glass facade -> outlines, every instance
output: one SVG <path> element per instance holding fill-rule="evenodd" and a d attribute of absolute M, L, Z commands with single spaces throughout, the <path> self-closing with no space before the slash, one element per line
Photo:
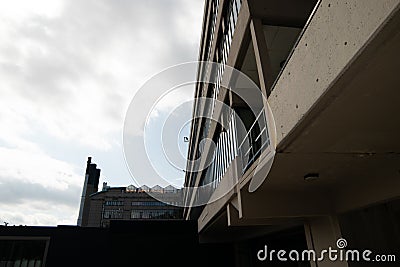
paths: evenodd
<path fill-rule="evenodd" d="M 195 111 L 198 117 L 213 118 L 217 118 L 225 124 L 224 130 L 221 125 L 217 125 L 214 133 L 210 134 L 209 132 L 214 121 L 209 119 L 193 123 L 200 123 L 201 130 L 197 139 L 198 145 L 198 150 L 193 152 L 190 159 L 207 156 L 203 155 L 205 142 L 200 141 L 211 137 L 216 145 L 214 151 L 207 151 L 209 157 L 211 157 L 211 163 L 201 174 L 200 182 L 199 186 L 211 185 L 212 190 L 216 188 L 234 159 L 237 157 L 241 161 L 243 174 L 261 153 L 262 149 L 270 144 L 266 119 L 265 110 L 261 107 L 254 112 L 247 107 L 241 108 L 246 110 L 225 111 L 220 114 L 214 114 L 216 111 L 217 101 L 224 101 L 220 95 L 221 85 L 229 55 L 236 25 L 242 4 L 242 0 L 231 0 L 224 3 L 220 20 L 216 19 L 218 12 L 220 1 L 214 0 L 211 5 L 211 12 L 208 24 L 208 32 L 206 36 L 205 49 L 203 56 L 203 60 L 208 61 L 213 61 L 219 63 L 215 69 L 204 67 L 208 65 L 200 66 L 200 75 L 204 76 L 211 75 L 208 80 L 216 83 L 199 83 L 197 89 L 200 93 L 200 96 L 204 96 L 212 100 L 204 102 L 204 109 L 198 108 Z M 194 186 L 195 176 L 201 173 L 192 173 L 188 186 Z M 238 132 L 238 125 L 243 123 L 246 132 Z M 212 55 L 213 42 L 216 42 L 214 55 Z M 218 26 L 219 28 L 218 34 L 214 34 Z M 221 24 L 216 25 L 217 21 Z"/>
<path fill-rule="evenodd" d="M 216 103 L 219 95 L 221 83 L 228 57 L 233 37 L 236 24 L 240 10 L 242 1 L 240 0 L 232 0 L 227 2 L 221 21 L 221 30 L 219 36 L 214 58 L 212 60 L 219 63 L 218 69 L 210 71 L 216 76 L 210 78 L 210 81 L 215 81 L 215 84 L 203 84 L 203 91 L 211 93 L 206 94 L 214 100 L 204 103 L 208 105 L 204 111 L 208 113 L 205 117 L 212 117 L 214 114 Z M 228 113 L 223 113 L 221 120 L 228 122 L 228 129 L 223 129 L 214 140 L 216 144 L 216 148 L 213 153 L 211 165 L 207 169 L 201 181 L 201 185 L 212 184 L 212 188 L 216 188 L 233 159 L 238 155 L 237 144 L 236 121 L 234 114 Z M 218 10 L 219 1 L 213 1 L 211 11 L 212 11 L 208 36 L 209 34 L 206 50 L 207 51 L 205 60 L 210 60 L 211 49 L 215 28 L 216 18 Z M 202 136 L 199 140 L 207 138 L 211 126 L 212 120 L 206 120 L 203 127 Z M 201 75 L 209 75 L 210 70 L 206 69 L 202 71 Z M 199 147 L 200 153 L 205 148 Z"/>
<path fill-rule="evenodd" d="M 242 1 L 240 0 L 234 0 L 228 2 L 228 7 L 224 15 L 223 30 L 224 28 L 223 37 L 221 38 L 229 40 L 229 44 L 224 44 L 223 45 L 224 41 L 220 42 L 223 48 L 225 46 L 230 46 L 232 39 L 234 30 L 240 9 Z M 203 58 L 204 61 L 208 61 L 212 60 L 211 57 L 211 50 L 214 39 L 214 34 L 215 34 L 217 18 L 218 10 L 220 2 L 219 0 L 213 0 L 211 6 L 211 15 L 208 26 L 208 31 L 206 39 L 206 47 L 205 52 Z M 226 55 L 228 55 L 228 51 L 226 51 Z"/>
<path fill-rule="evenodd" d="M 215 84 L 204 84 L 204 91 L 210 90 L 213 101 L 212 102 L 211 107 L 206 108 L 207 112 L 211 115 L 213 115 L 215 107 L 215 102 L 218 97 L 220 90 L 221 83 L 228 57 L 236 24 L 241 5 L 241 0 L 234 0 L 228 2 L 228 7 L 224 16 L 221 23 L 222 32 L 221 36 L 218 41 L 217 48 L 215 52 L 215 56 L 212 60 L 213 61 L 220 63 L 217 70 L 212 70 L 211 74 L 215 74 L 215 77 L 211 78 L 210 81 L 215 81 Z M 206 121 L 206 125 L 204 133 L 204 137 L 207 137 L 208 131 L 211 121 Z M 207 75 L 210 70 L 207 69 L 202 71 Z M 209 54 L 205 60 L 207 61 L 211 60 Z M 211 51 L 211 45 L 208 49 L 208 53 L 212 52 Z M 214 28 L 210 28 L 213 30 L 212 35 L 214 37 Z M 212 1 L 217 3 L 220 1 Z M 216 13 L 218 9 L 217 7 Z M 212 38 L 211 43 L 212 45 Z"/>
<path fill-rule="evenodd" d="M 212 45 L 214 37 L 214 34 L 216 26 L 217 15 L 219 3 L 219 0 L 214 0 L 212 1 L 211 12 L 211 18 L 209 22 L 209 29 L 207 37 L 207 42 L 206 51 L 205 55 L 206 55 L 205 61 L 206 61 L 210 60 L 211 50 Z"/>

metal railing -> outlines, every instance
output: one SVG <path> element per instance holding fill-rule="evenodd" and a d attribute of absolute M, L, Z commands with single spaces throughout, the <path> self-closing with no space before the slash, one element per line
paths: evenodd
<path fill-rule="evenodd" d="M 244 137 L 242 141 L 238 147 L 239 154 L 241 158 L 242 164 L 242 173 L 243 175 L 251 165 L 260 155 L 265 147 L 270 145 L 270 140 L 268 131 L 268 127 L 266 118 L 265 109 L 262 109 L 260 113 L 257 116 Z"/>
<path fill-rule="evenodd" d="M 232 162 L 237 156 L 241 162 L 242 170 L 241 169 L 243 175 L 248 169 L 257 159 L 261 154 L 270 144 L 267 119 L 264 107 L 256 117 L 248 130 L 242 129 L 244 134 L 240 137 L 240 133 L 237 126 L 241 124 L 235 120 L 240 119 L 232 113 L 228 129 L 226 132 L 221 132 L 214 152 L 214 160 L 207 169 L 204 177 L 203 184 L 212 183 L 212 188 L 216 188 Z M 239 140 L 242 140 L 239 145 Z"/>

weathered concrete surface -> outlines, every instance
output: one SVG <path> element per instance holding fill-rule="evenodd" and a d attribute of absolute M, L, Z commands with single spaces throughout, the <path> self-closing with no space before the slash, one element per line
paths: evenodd
<path fill-rule="evenodd" d="M 323 0 L 316 11 L 314 16 L 304 33 L 287 65 L 276 84 L 269 99 L 269 103 L 274 115 L 277 127 L 277 140 L 280 147 L 284 149 L 284 143 L 280 144 L 288 135 L 306 116 L 311 109 L 338 78 L 351 64 L 353 59 L 362 51 L 364 47 L 386 22 L 391 15 L 399 6 L 399 0 L 365 0 L 339 1 Z"/>

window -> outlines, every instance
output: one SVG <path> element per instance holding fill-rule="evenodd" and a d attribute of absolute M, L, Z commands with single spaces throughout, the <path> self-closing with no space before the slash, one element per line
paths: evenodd
<path fill-rule="evenodd" d="M 43 263 L 46 256 L 46 248 L 48 244 L 48 240 L 0 240 L 0 266 L 30 266 L 39 267 L 43 266 Z"/>
<path fill-rule="evenodd" d="M 166 206 L 167 204 L 162 202 L 154 201 L 133 201 L 135 202 L 131 202 L 131 206 Z"/>
<path fill-rule="evenodd" d="M 112 209 L 114 210 L 105 210 L 103 213 L 103 218 L 108 219 L 122 219 L 123 217 L 123 211 L 120 209 L 116 210 Z"/>
<path fill-rule="evenodd" d="M 149 210 L 139 209 L 137 210 L 132 210 L 131 213 L 131 219 L 175 219 L 179 218 L 179 212 L 176 210 L 171 209 L 169 210 Z"/>
<path fill-rule="evenodd" d="M 111 201 L 105 201 L 104 205 L 107 206 L 123 206 L 124 204 L 124 202 L 122 201 L 113 200 Z"/>

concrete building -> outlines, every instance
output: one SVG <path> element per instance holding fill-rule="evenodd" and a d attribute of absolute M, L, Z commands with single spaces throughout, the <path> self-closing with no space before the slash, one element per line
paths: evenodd
<path fill-rule="evenodd" d="M 353 0 L 349 1 L 315 0 L 205 0 L 199 61 L 214 61 L 222 64 L 221 68 L 210 70 L 199 64 L 199 75 L 214 75 L 216 84 L 197 83 L 195 98 L 207 97 L 221 101 L 233 109 L 244 123 L 246 130 L 245 134 L 235 134 L 236 127 L 231 116 L 200 101 L 195 101 L 193 113 L 205 116 L 192 122 L 188 159 L 214 158 L 213 164 L 203 170 L 195 171 L 189 161 L 185 181 L 185 187 L 212 186 L 215 193 L 226 192 L 224 196 L 201 206 L 190 205 L 184 211 L 185 220 L 197 220 L 200 239 L 204 242 L 219 242 L 234 243 L 238 251 L 236 266 L 280 266 L 283 262 L 260 262 L 255 260 L 257 251 L 267 244 L 288 248 L 291 246 L 319 251 L 335 246 L 338 238 L 346 238 L 349 248 L 370 249 L 376 253 L 397 253 L 400 245 L 400 104 L 400 56 L 400 0 Z M 233 78 L 223 70 L 225 64 L 243 72 L 258 86 L 267 99 L 274 121 L 268 115 L 268 107 L 261 97 L 254 97 L 253 105 L 260 111 L 254 114 L 242 99 L 220 84 L 222 80 L 230 82 Z M 319 262 L 287 263 L 283 266 L 365 266 L 365 262 L 325 261 Z M 227 130 L 205 119 L 210 113 L 216 121 L 229 121 Z M 212 139 L 217 145 L 216 152 L 207 146 L 199 148 L 204 138 Z M 187 204 L 194 204 L 197 198 L 195 194 L 186 196 Z M 386 261 L 385 265 L 371 263 L 367 266 L 399 266 Z M 271 151 L 275 151 L 274 163 L 269 167 Z M 263 144 L 257 139 L 265 134 Z M 247 87 L 238 89 L 246 94 Z"/>
<path fill-rule="evenodd" d="M 163 188 L 157 185 L 151 188 L 145 185 L 138 188 L 132 185 L 125 187 L 109 187 L 105 181 L 103 184 L 102 190 L 98 192 L 98 187 L 100 170 L 96 168 L 96 164 L 91 163 L 90 156 L 87 162 L 87 166 L 79 216 L 78 221 L 78 226 L 91 227 L 108 227 L 111 220 L 173 220 L 182 219 L 182 208 L 178 206 L 178 202 L 181 201 L 181 191 L 171 186 Z"/>

